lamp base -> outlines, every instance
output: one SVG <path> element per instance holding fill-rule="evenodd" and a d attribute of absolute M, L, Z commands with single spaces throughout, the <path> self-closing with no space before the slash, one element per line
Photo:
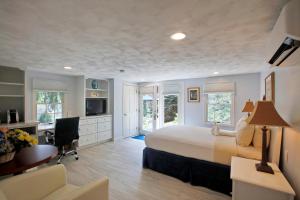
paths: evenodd
<path fill-rule="evenodd" d="M 256 170 L 262 172 L 272 174 L 274 174 L 274 172 L 272 168 L 268 165 L 267 164 L 257 163 L 256 166 Z"/>

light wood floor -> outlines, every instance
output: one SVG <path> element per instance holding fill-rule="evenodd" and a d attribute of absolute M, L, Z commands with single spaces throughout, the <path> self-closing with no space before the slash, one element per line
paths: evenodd
<path fill-rule="evenodd" d="M 201 200 L 227 200 L 232 198 L 225 195 L 211 191 L 201 187 L 195 187 L 174 178 L 146 169 L 142 169 L 142 151 L 144 147 L 144 142 L 139 140 L 130 139 L 127 139 L 116 142 L 111 142 L 83 149 L 79 151 L 80 159 L 77 161 L 70 156 L 61 162 L 67 167 L 69 182 L 76 185 L 82 185 L 99 178 L 105 176 L 109 177 L 110 185 L 110 200 L 190 200 L 194 199 Z"/>

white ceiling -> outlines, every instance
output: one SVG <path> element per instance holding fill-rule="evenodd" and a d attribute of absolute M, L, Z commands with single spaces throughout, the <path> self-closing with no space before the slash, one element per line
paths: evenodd
<path fill-rule="evenodd" d="M 153 81 L 213 76 L 213 72 L 218 71 L 221 75 L 257 72 L 268 66 L 265 61 L 265 48 L 268 36 L 286 0 L 143 0 L 24 0 L 0 0 L 0 65 L 25 68 L 50 72 L 66 74 L 84 74 L 91 77 L 114 78 L 120 78 L 130 81 Z M 168 37 L 179 30 L 187 34 L 186 40 L 174 41 Z M 74 70 L 68 71 L 64 70 L 63 66 L 72 66 Z M 124 69 L 126 73 L 120 73 L 119 69 Z"/>

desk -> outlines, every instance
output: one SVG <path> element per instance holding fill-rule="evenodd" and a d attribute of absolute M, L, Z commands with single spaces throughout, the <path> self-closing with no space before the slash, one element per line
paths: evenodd
<path fill-rule="evenodd" d="M 38 130 L 39 132 L 42 131 L 52 130 L 55 129 L 55 124 L 54 123 L 52 124 L 39 124 L 38 126 Z"/>
<path fill-rule="evenodd" d="M 38 130 L 39 140 L 40 144 L 47 144 L 45 137 L 46 137 L 45 134 L 46 131 L 50 131 L 55 129 L 55 125 L 54 123 L 52 124 L 39 124 L 38 126 Z"/>
<path fill-rule="evenodd" d="M 58 151 L 56 147 L 51 145 L 35 145 L 31 147 L 24 148 L 19 152 L 17 153 L 12 161 L 0 165 L 0 176 L 4 175 L 13 174 L 18 174 L 23 172 L 31 168 L 36 167 L 40 165 L 48 162 L 52 159 L 56 157 L 58 153 Z"/>

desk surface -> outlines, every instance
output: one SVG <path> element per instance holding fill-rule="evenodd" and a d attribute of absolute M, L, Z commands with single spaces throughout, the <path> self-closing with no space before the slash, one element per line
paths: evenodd
<path fill-rule="evenodd" d="M 38 131 L 42 131 L 51 130 L 55 128 L 55 124 L 54 123 L 52 124 L 39 124 L 38 127 Z"/>
<path fill-rule="evenodd" d="M 0 175 L 16 174 L 21 173 L 26 170 L 40 165 L 48 162 L 52 159 L 57 156 L 58 152 L 57 148 L 55 146 L 49 145 L 35 145 L 31 147 L 24 148 L 19 152 L 17 153 L 12 161 L 5 163 L 0 165 Z"/>
<path fill-rule="evenodd" d="M 38 125 L 38 121 L 29 121 L 27 122 L 12 123 L 10 124 L 4 123 L 0 124 L 0 128 L 7 128 L 11 129 L 22 128 L 30 127 L 34 127 Z"/>

